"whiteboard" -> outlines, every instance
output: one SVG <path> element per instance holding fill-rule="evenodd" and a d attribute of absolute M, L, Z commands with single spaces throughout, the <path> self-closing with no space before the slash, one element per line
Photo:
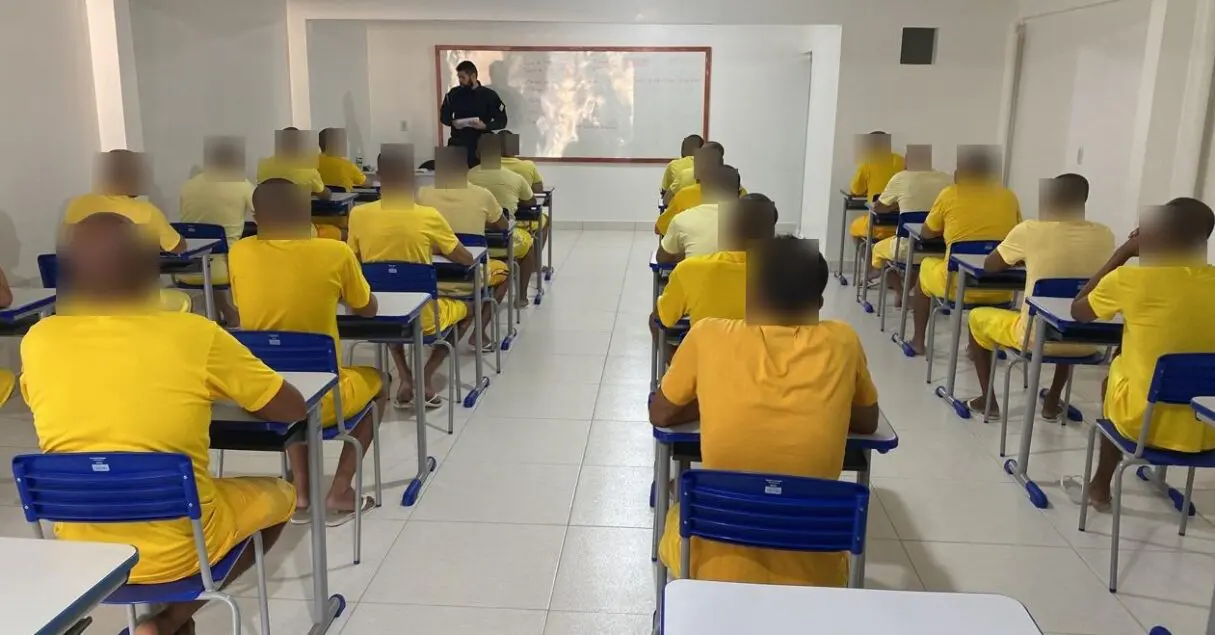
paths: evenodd
<path fill-rule="evenodd" d="M 508 129 L 520 136 L 520 155 L 537 160 L 663 163 L 678 155 L 682 139 L 689 134 L 708 135 L 708 95 L 711 71 L 711 48 L 687 48 L 581 48 L 436 46 L 437 99 L 440 103 L 449 89 L 457 85 L 456 66 L 466 59 L 476 64 L 481 83 L 497 92 L 507 109 Z M 440 128 L 440 143 L 445 142 L 450 131 Z"/>

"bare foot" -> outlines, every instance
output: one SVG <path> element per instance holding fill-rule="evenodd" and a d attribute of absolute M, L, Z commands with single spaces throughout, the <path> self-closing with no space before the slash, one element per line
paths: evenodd
<path fill-rule="evenodd" d="M 393 406 L 402 407 L 411 403 L 414 397 L 414 392 L 412 387 L 402 382 L 397 391 L 395 399 L 393 401 Z"/>
<path fill-rule="evenodd" d="M 1048 394 L 1043 401 L 1042 409 L 1041 413 L 1043 418 L 1048 421 L 1057 421 L 1062 414 L 1062 405 L 1060 399 L 1056 396 L 1052 396 Z"/>
<path fill-rule="evenodd" d="M 344 513 L 349 513 L 357 509 L 355 493 L 354 489 L 349 487 L 341 492 L 335 492 L 332 489 L 326 498 L 326 509 L 331 512 Z"/>
<path fill-rule="evenodd" d="M 521 296 L 516 302 L 516 309 L 525 309 L 529 307 L 530 301 L 526 296 Z"/>
<path fill-rule="evenodd" d="M 1112 497 L 1108 485 L 1101 484 L 1094 482 L 1090 482 L 1088 501 L 1097 511 L 1108 511 L 1111 506 Z"/>
<path fill-rule="evenodd" d="M 986 397 L 981 395 L 966 402 L 968 409 L 977 414 L 983 414 L 986 403 Z M 987 412 L 987 416 L 992 417 L 1000 417 L 998 404 L 993 400 L 991 407 Z"/>

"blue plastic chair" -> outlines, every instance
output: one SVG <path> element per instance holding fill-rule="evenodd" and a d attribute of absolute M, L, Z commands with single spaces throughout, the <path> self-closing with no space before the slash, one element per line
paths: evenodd
<path fill-rule="evenodd" d="M 1215 450 L 1193 453 L 1155 449 L 1146 445 L 1156 404 L 1188 405 L 1194 397 L 1215 394 L 1215 353 L 1164 354 L 1158 359 L 1147 397 L 1147 403 L 1138 440 L 1124 437 L 1109 419 L 1099 419 L 1089 430 L 1082 500 L 1088 500 L 1093 454 L 1096 444 L 1096 436 L 1099 431 L 1122 451 L 1123 457 L 1115 470 L 1112 493 L 1112 540 L 1109 576 L 1111 592 L 1116 592 L 1117 584 L 1121 510 L 1122 480 L 1126 469 L 1135 466 L 1150 466 L 1161 468 L 1155 480 L 1164 488 L 1181 514 L 1178 534 L 1184 536 L 1189 516 L 1197 513 L 1191 503 L 1195 469 L 1215 467 Z M 1180 494 L 1165 484 L 1165 471 L 1172 466 L 1188 468 L 1184 494 Z M 1079 531 L 1085 531 L 1088 505 L 1081 505 Z M 1139 476 L 1144 477 L 1142 467 Z"/>
<path fill-rule="evenodd" d="M 41 254 L 37 256 L 37 263 L 43 287 L 48 289 L 57 288 L 58 267 L 57 254 Z"/>
<path fill-rule="evenodd" d="M 995 377 L 997 361 L 1003 351 L 1012 356 L 1006 368 L 1001 416 L 1000 443 L 1000 457 L 1006 456 L 1006 440 L 1012 369 L 1020 363 L 1025 369 L 1032 360 L 1032 330 L 1027 323 L 1024 339 L 1020 348 L 1004 348 L 997 345 L 992 357 L 990 377 Z M 1035 281 L 1032 297 L 1065 298 L 1075 298 L 1087 283 L 1087 278 L 1054 278 Z M 1077 356 L 1043 355 L 1042 364 L 1091 365 L 1102 365 L 1108 360 L 1108 350 L 1085 355 Z M 1083 420 L 1082 413 L 1069 403 L 1073 377 L 1069 376 L 1064 395 L 1061 424 L 1065 426 L 1068 419 L 1079 422 Z M 991 408 L 995 392 L 989 389 L 984 409 L 984 423 L 989 421 L 987 413 Z M 1047 391 L 1044 388 L 1039 395 L 1044 398 Z"/>
<path fill-rule="evenodd" d="M 929 212 L 919 211 L 900 212 L 896 228 L 894 252 L 894 258 L 885 264 L 879 272 L 879 278 L 882 290 L 878 295 L 878 302 L 877 313 L 879 317 L 879 330 L 885 332 L 886 300 L 886 292 L 884 282 L 890 272 L 898 270 L 905 284 L 907 279 L 906 272 L 901 271 L 906 267 L 904 261 L 898 257 L 903 241 L 910 239 L 905 225 L 909 224 L 924 223 Z"/>
<path fill-rule="evenodd" d="M 373 292 L 401 292 L 428 293 L 432 299 L 429 308 L 433 313 L 436 332 L 429 335 L 424 334 L 420 345 L 429 347 L 442 346 L 448 350 L 448 424 L 446 432 L 451 435 L 454 431 L 454 410 L 461 397 L 461 385 L 460 370 L 454 343 L 459 341 L 458 323 L 440 331 L 440 315 L 437 301 L 439 297 L 437 274 L 433 264 L 409 262 L 384 261 L 363 263 L 362 270 Z M 417 345 L 411 336 L 405 336 L 395 342 L 410 345 Z M 415 381 L 422 380 L 422 369 L 414 369 Z M 384 344 L 376 342 L 377 347 Z"/>
<path fill-rule="evenodd" d="M 926 346 L 927 382 L 931 384 L 932 378 L 933 354 L 935 338 L 935 323 L 938 312 L 945 312 L 957 310 L 965 311 L 978 307 L 1010 308 L 1014 305 L 1010 302 L 994 303 L 963 303 L 962 307 L 957 307 L 955 301 L 950 292 L 951 283 L 958 274 L 951 261 L 947 259 L 946 292 L 944 298 L 932 298 L 932 308 L 929 316 Z M 977 241 L 957 241 L 948 246 L 948 254 L 970 254 L 987 255 L 996 249 L 1000 241 L 975 240 Z"/>
<path fill-rule="evenodd" d="M 241 331 L 233 331 L 232 335 L 268 366 L 278 372 L 323 372 L 338 375 L 339 371 L 334 340 L 326 334 L 279 331 Z M 361 443 L 349 433 L 365 416 L 372 416 L 372 440 L 375 500 L 377 506 L 382 504 L 382 484 L 378 437 L 379 416 L 374 399 L 352 416 L 342 420 L 336 425 L 323 428 L 321 437 L 325 440 L 339 440 L 352 446 L 356 458 L 355 481 L 356 502 L 353 564 L 359 564 L 361 560 L 361 521 L 364 496 L 363 475 L 363 449 Z M 340 387 L 334 387 L 334 412 L 340 417 L 343 410 Z M 223 451 L 219 450 L 218 473 L 222 475 L 223 465 Z M 309 478 L 324 478 L 319 474 L 310 474 Z M 323 504 L 323 501 L 312 501 L 312 504 Z"/>
<path fill-rule="evenodd" d="M 104 600 L 105 604 L 126 605 L 130 632 L 135 630 L 136 605 L 215 600 L 224 603 L 231 610 L 233 634 L 241 634 L 240 610 L 233 598 L 220 590 L 238 560 L 252 542 L 254 549 L 263 634 L 269 632 L 269 617 L 262 537 L 260 532 L 243 541 L 212 565 L 207 564 L 213 559 L 206 549 L 203 527 L 203 513 L 191 460 L 185 454 L 116 452 L 108 453 L 81 453 L 39 454 L 20 455 L 13 458 L 12 467 L 25 518 L 38 538 L 44 538 L 40 521 L 71 523 L 114 523 L 189 520 L 200 567 L 200 573 L 173 582 L 156 584 L 125 584 Z"/>
<path fill-rule="evenodd" d="M 209 240 L 216 239 L 221 242 L 212 252 L 212 255 L 223 255 L 228 253 L 229 248 L 226 231 L 221 225 L 214 224 L 198 223 L 174 222 L 171 226 L 185 239 L 205 239 Z M 202 284 L 190 284 L 175 281 L 175 286 L 185 289 L 198 290 L 205 288 Z M 214 289 L 229 289 L 229 284 L 213 284 Z"/>
<path fill-rule="evenodd" d="M 853 558 L 864 553 L 869 489 L 862 485 L 841 481 L 779 475 L 703 470 L 687 470 L 680 478 L 681 577 L 694 578 L 690 565 L 692 537 L 741 546 L 803 552 L 850 552 Z M 854 565 L 850 574 L 849 586 L 856 589 L 864 585 Z"/>

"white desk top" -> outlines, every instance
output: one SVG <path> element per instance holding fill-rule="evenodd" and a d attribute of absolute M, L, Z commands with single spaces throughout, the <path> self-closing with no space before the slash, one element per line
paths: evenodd
<path fill-rule="evenodd" d="M 209 250 L 207 248 L 212 248 L 220 242 L 220 239 L 210 238 L 186 238 L 186 251 L 180 256 L 184 258 L 199 255 L 196 252 Z"/>
<path fill-rule="evenodd" d="M 4 631 L 10 633 L 35 634 L 45 632 L 61 632 L 89 613 L 104 597 L 126 581 L 130 570 L 138 559 L 136 549 L 129 545 L 13 538 L 0 538 L 0 559 L 13 574 L 0 577 L 0 610 L 5 616 Z M 54 630 L 43 631 L 53 624 Z"/>
<path fill-rule="evenodd" d="M 905 223 L 903 226 L 909 235 L 914 237 L 919 238 L 920 235 L 924 226 L 924 223 Z"/>
<path fill-rule="evenodd" d="M 56 294 L 56 289 L 26 288 L 11 288 L 13 300 L 9 307 L 0 309 L 0 319 L 15 319 L 29 313 L 39 311 L 43 308 L 52 305 Z M 48 298 L 52 301 L 47 302 Z"/>
<path fill-rule="evenodd" d="M 484 260 L 488 251 L 488 247 L 474 246 L 465 246 L 465 248 L 472 256 L 475 261 L 480 262 Z M 435 254 L 432 261 L 435 265 L 450 265 L 455 264 L 445 256 Z"/>
<path fill-rule="evenodd" d="M 313 372 L 282 372 L 284 379 L 298 390 L 309 405 L 316 403 L 323 395 L 331 383 L 337 379 L 333 373 Z M 212 404 L 211 420 L 226 422 L 251 422 L 261 421 L 232 401 L 217 401 Z"/>
<path fill-rule="evenodd" d="M 737 635 L 743 632 L 770 635 L 963 635 L 1042 635 L 1040 630 L 1024 607 L 1013 599 L 999 595 L 934 593 L 793 586 L 738 584 L 677 579 L 665 587 L 665 635 Z"/>
<path fill-rule="evenodd" d="M 430 300 L 430 294 L 418 292 L 378 292 L 373 292 L 378 304 L 377 317 L 405 317 L 413 314 Z M 351 315 L 349 308 L 339 303 L 338 310 L 338 316 L 347 316 Z"/>
<path fill-rule="evenodd" d="M 341 204 L 353 202 L 357 198 L 357 194 L 352 192 L 330 192 L 330 199 L 321 199 L 314 195 L 312 199 L 314 203 L 326 203 Z"/>
<path fill-rule="evenodd" d="M 1040 313 L 1049 315 L 1060 322 L 1069 323 L 1075 323 L 1075 319 L 1072 317 L 1071 306 L 1073 302 L 1073 298 L 1063 298 L 1041 297 L 1034 296 L 1027 299 Z M 1109 320 L 1097 320 L 1091 323 L 1097 325 L 1121 325 L 1124 321 L 1120 314 Z"/>
<path fill-rule="evenodd" d="M 951 254 L 950 258 L 958 262 L 969 270 L 981 271 L 984 269 L 987 256 L 983 254 Z M 1024 273 L 1024 266 L 1017 266 L 1007 269 L 1004 273 Z"/>
<path fill-rule="evenodd" d="M 1206 396 L 1194 398 L 1191 403 L 1195 411 L 1196 417 L 1201 421 L 1210 425 L 1215 426 L 1215 397 Z"/>

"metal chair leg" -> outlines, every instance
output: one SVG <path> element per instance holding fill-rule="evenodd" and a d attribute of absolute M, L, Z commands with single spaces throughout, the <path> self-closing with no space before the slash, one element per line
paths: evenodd
<path fill-rule="evenodd" d="M 1074 371 L 1074 367 L 1068 371 L 1068 377 L 1066 382 L 1062 407 L 1062 413 L 1060 420 L 1062 426 L 1066 426 L 1068 421 L 1068 416 L 1070 412 L 1070 398 L 1073 385 Z"/>
<path fill-rule="evenodd" d="M 270 635 L 270 629 L 267 581 L 264 558 L 264 547 L 262 535 L 260 531 L 253 534 L 255 562 L 260 608 L 260 619 L 262 635 Z"/>
<path fill-rule="evenodd" d="M 363 456 L 364 450 L 360 442 L 352 436 L 344 433 L 335 438 L 350 445 L 355 453 L 356 464 L 355 477 L 355 504 L 353 552 L 353 561 L 356 565 L 361 563 L 362 504 L 364 498 L 363 479 Z"/>
<path fill-rule="evenodd" d="M 989 367 L 988 385 L 985 397 L 983 417 L 983 422 L 987 424 L 990 420 L 989 413 L 994 400 L 994 391 L 992 385 L 992 380 L 996 375 L 997 365 L 1000 348 L 997 344 L 993 349 L 991 360 Z M 1000 451 L 1003 452 L 1003 438 Z"/>
<path fill-rule="evenodd" d="M 1006 456 L 1007 430 L 1009 418 L 1010 391 L 1011 389 L 1011 374 L 1015 366 L 1022 361 L 1019 357 L 1010 361 L 1006 369 L 1004 381 L 1001 415 L 1000 447 L 999 449 L 1001 458 Z M 995 360 L 993 356 L 993 365 Z"/>
<path fill-rule="evenodd" d="M 1097 426 L 1093 425 L 1089 430 L 1081 497 L 1082 504 L 1080 509 L 1078 530 L 1083 532 L 1086 528 L 1086 524 L 1088 508 L 1087 504 L 1089 493 L 1094 451 L 1096 446 L 1096 436 L 1099 430 Z"/>
<path fill-rule="evenodd" d="M 1180 524 L 1178 534 L 1184 536 L 1186 532 L 1189 516 L 1193 486 L 1196 471 L 1194 467 L 1190 467 L 1187 472 L 1186 484 L 1183 497 L 1183 501 Z"/>
<path fill-rule="evenodd" d="M 934 299 L 933 301 L 928 320 L 925 353 L 927 370 L 926 383 L 932 383 L 932 378 L 933 354 L 935 342 L 935 325 L 937 314 L 940 306 Z"/>
<path fill-rule="evenodd" d="M 1124 473 L 1127 468 L 1134 464 L 1124 458 L 1118 465 L 1114 473 L 1112 509 L 1111 553 L 1109 577 L 1109 589 L 1111 593 L 1115 593 L 1117 589 L 1117 578 L 1119 554 L 1121 507 L 1121 499 Z"/>

